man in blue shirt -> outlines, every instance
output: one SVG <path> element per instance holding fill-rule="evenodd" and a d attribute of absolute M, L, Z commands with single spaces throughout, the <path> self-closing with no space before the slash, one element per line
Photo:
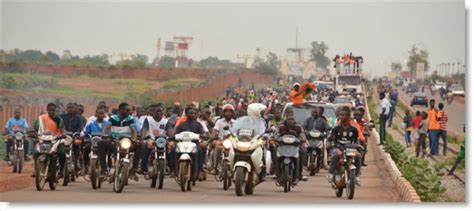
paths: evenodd
<path fill-rule="evenodd" d="M 6 142 L 6 155 L 4 159 L 5 161 L 9 161 L 9 157 L 8 154 L 10 153 L 10 149 L 14 142 L 14 133 L 17 132 L 24 132 L 25 136 L 26 135 L 26 131 L 29 127 L 28 124 L 24 118 L 21 118 L 21 113 L 19 109 L 17 107 L 14 112 L 14 117 L 9 119 L 6 123 L 5 129 L 5 133 L 3 134 L 8 134 L 10 135 Z M 25 161 L 29 161 L 30 159 L 28 156 L 29 144 L 25 138 L 24 144 L 24 148 L 25 152 L 24 154 L 25 158 Z"/>
<path fill-rule="evenodd" d="M 109 124 L 109 122 L 105 120 L 105 118 L 106 114 L 104 109 L 100 107 L 96 109 L 96 113 L 95 115 L 96 119 L 89 123 L 84 130 L 84 137 L 88 139 L 89 137 L 90 139 L 89 135 L 91 135 L 95 133 L 101 133 L 105 131 L 108 135 L 108 131 L 104 130 Z M 89 142 L 85 142 L 84 151 L 84 162 L 85 166 L 89 166 L 89 155 L 91 151 L 91 143 Z"/>

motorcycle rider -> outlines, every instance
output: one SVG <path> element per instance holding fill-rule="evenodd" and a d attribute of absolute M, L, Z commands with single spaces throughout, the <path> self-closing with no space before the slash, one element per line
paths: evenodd
<path fill-rule="evenodd" d="M 305 163 L 306 155 L 306 149 L 305 145 L 307 145 L 306 139 L 303 128 L 298 124 L 296 122 L 294 115 L 289 115 L 284 122 L 280 126 L 277 133 L 276 137 L 278 138 L 284 135 L 293 135 L 301 141 L 299 149 L 299 155 L 298 176 L 299 180 L 307 181 L 307 177 L 302 175 L 303 169 L 303 164 Z M 275 165 L 275 166 L 279 167 L 278 159 Z M 279 170 L 276 171 L 277 176 L 278 178 Z M 298 181 L 294 181 L 295 183 Z"/>
<path fill-rule="evenodd" d="M 60 116 L 63 120 L 64 126 L 66 131 L 73 132 L 71 133 L 81 132 L 83 128 L 81 127 L 83 126 L 82 119 L 78 114 L 78 107 L 73 103 L 68 103 L 66 106 L 66 113 Z M 76 171 L 81 169 L 79 162 L 80 150 L 80 144 L 76 143 L 73 144 L 74 162 Z"/>
<path fill-rule="evenodd" d="M 303 126 L 304 131 L 308 132 L 312 130 L 317 130 L 324 134 L 329 131 L 329 127 L 327 119 L 322 116 L 323 112 L 322 114 L 321 108 L 323 107 L 314 107 L 311 114 L 312 116 L 307 118 L 304 123 Z M 321 162 L 323 161 L 323 153 L 321 153 L 317 156 L 319 156 L 318 160 Z"/>
<path fill-rule="evenodd" d="M 53 103 L 49 103 L 47 106 L 47 113 L 42 115 L 38 119 L 38 134 L 42 134 L 48 132 L 54 136 L 58 138 L 65 138 L 65 132 L 64 127 L 63 120 L 60 116 L 56 114 L 57 106 Z M 57 155 L 59 159 L 60 167 L 60 178 L 64 177 L 63 172 L 66 159 L 64 144 L 60 144 L 57 141 Z"/>
<path fill-rule="evenodd" d="M 199 134 L 201 139 L 207 139 L 210 135 L 204 131 L 202 124 L 197 121 L 197 112 L 198 114 L 196 107 L 188 106 L 185 110 L 186 117 L 186 121 L 183 122 L 177 126 L 175 132 L 174 130 L 174 135 L 178 134 L 182 132 L 189 131 L 194 133 Z M 203 159 L 202 152 L 199 141 L 195 141 L 197 153 L 193 159 L 198 161 L 193 163 L 194 169 L 195 174 L 192 174 L 197 178 L 193 178 L 193 180 L 197 179 L 200 171 L 202 173 L 204 160 Z M 177 155 L 176 157 L 176 146 L 172 150 L 173 154 L 175 154 L 172 166 L 175 167 Z"/>
<path fill-rule="evenodd" d="M 227 104 L 223 106 L 223 118 L 218 119 L 215 124 L 211 135 L 212 139 L 211 144 L 210 142 L 212 148 L 215 148 L 215 155 L 220 155 L 222 148 L 222 142 L 226 135 L 226 129 L 232 127 L 235 122 L 233 118 L 235 109 L 234 108 L 231 104 Z M 217 163 L 214 163 L 213 170 L 217 167 Z"/>
<path fill-rule="evenodd" d="M 9 119 L 8 120 L 5 125 L 5 130 L 4 134 L 8 134 L 9 133 L 13 135 L 14 132 L 16 132 L 20 131 L 25 133 L 28 129 L 29 127 L 27 121 L 23 118 L 21 118 L 21 112 L 19 108 L 16 108 L 14 112 L 14 117 Z M 4 159 L 5 161 L 9 161 L 9 155 L 11 146 L 14 144 L 14 140 L 13 136 L 9 136 L 7 140 L 6 141 L 6 154 Z M 24 143 L 24 160 L 26 161 L 30 161 L 30 158 L 28 157 L 29 143 L 25 138 Z"/>
<path fill-rule="evenodd" d="M 363 108 L 357 108 L 353 113 L 354 119 L 351 120 L 351 125 L 357 128 L 358 130 L 358 135 L 360 139 L 360 143 L 364 148 L 364 149 L 367 153 L 367 140 L 365 135 L 364 137 L 364 132 L 366 129 L 365 125 L 367 120 L 363 119 L 363 114 L 360 110 L 362 109 L 363 111 Z M 363 153 L 363 157 L 361 159 L 361 165 L 363 166 L 367 166 L 367 164 L 365 162 L 365 157 L 366 153 Z"/>
<path fill-rule="evenodd" d="M 130 114 L 131 109 L 128 103 L 120 103 L 118 109 L 118 114 L 114 115 L 109 118 L 109 123 L 106 128 L 104 128 L 103 134 L 110 130 L 112 138 L 128 137 L 132 140 L 132 145 L 130 148 L 130 152 L 135 152 L 133 159 L 133 165 L 130 171 L 129 177 L 132 178 L 138 179 L 136 176 L 136 171 L 138 168 L 139 160 L 141 157 L 141 153 L 143 145 L 137 138 L 137 132 L 135 128 L 135 123 L 133 118 Z M 106 152 L 115 152 L 115 146 L 109 141 L 102 141 L 98 146 L 98 151 L 100 162 L 102 169 L 106 169 Z"/>
<path fill-rule="evenodd" d="M 144 121 L 141 133 L 143 138 L 149 136 L 153 141 L 157 137 L 162 136 L 166 136 L 166 132 L 165 128 L 167 124 L 168 120 L 163 116 L 163 107 L 159 106 L 153 109 L 152 116 L 147 116 Z M 141 169 L 144 175 L 148 174 L 148 170 L 147 166 L 148 158 L 152 151 L 154 142 L 145 144 L 145 150 L 142 157 L 141 164 Z"/>
<path fill-rule="evenodd" d="M 345 105 L 338 113 L 340 121 L 339 125 L 333 128 L 330 141 L 333 145 L 331 156 L 331 164 L 329 169 L 329 173 L 327 177 L 329 182 L 332 183 L 334 180 L 334 173 L 336 169 L 338 161 L 342 155 L 343 151 L 342 152 L 341 148 L 345 147 L 339 143 L 339 140 L 344 140 L 350 141 L 351 144 L 359 144 L 359 133 L 357 128 L 351 125 L 351 109 Z M 358 153 L 355 158 L 355 165 L 357 169 L 356 172 L 356 176 L 357 184 L 359 184 L 360 164 L 361 155 Z"/>
<path fill-rule="evenodd" d="M 95 115 L 96 119 L 89 123 L 84 130 L 84 134 L 83 137 L 86 136 L 90 135 L 93 133 L 102 133 L 105 127 L 106 128 L 109 123 L 104 119 L 106 115 L 105 110 L 102 108 L 97 108 L 96 111 Z M 86 166 L 89 166 L 89 154 L 91 149 L 91 145 L 87 144 L 84 149 L 84 162 Z M 101 176 L 105 176 L 106 169 L 102 168 Z M 101 144 L 100 142 L 99 145 Z"/>

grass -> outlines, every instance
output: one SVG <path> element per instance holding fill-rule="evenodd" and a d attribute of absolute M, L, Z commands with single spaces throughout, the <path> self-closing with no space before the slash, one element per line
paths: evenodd
<path fill-rule="evenodd" d="M 0 159 L 3 159 L 6 153 L 6 145 L 3 139 L 3 136 L 0 136 Z"/>
<path fill-rule="evenodd" d="M 91 89 L 87 87 L 78 87 L 73 84 L 55 84 L 54 86 L 46 87 L 40 86 L 15 88 L 16 90 L 29 91 L 36 93 L 55 94 L 59 95 L 93 97 L 118 99 L 119 100 L 124 99 L 132 95 L 138 95 L 154 89 L 156 86 L 156 81 L 140 79 L 113 79 L 107 78 L 107 79 L 96 77 L 92 77 L 85 75 L 75 77 L 75 80 L 82 81 L 87 81 L 93 83 L 100 83 L 106 81 L 111 82 L 118 88 L 111 91 L 102 91 L 95 89 Z M 64 79 L 71 79 L 63 77 L 38 74 L 20 73 L 2 73 L 2 75 L 13 78 L 17 81 L 24 81 L 33 78 L 40 80 L 53 80 L 58 82 Z M 183 78 L 185 79 L 167 80 L 162 88 L 168 89 L 171 88 L 181 88 L 192 84 L 201 83 L 203 80 L 191 78 Z"/>
<path fill-rule="evenodd" d="M 449 168 L 450 169 L 456 160 L 457 159 L 457 155 L 453 156 L 450 156 L 445 159 L 444 158 L 444 162 L 445 166 Z M 456 170 L 456 172 L 465 173 L 465 159 L 463 159 L 457 167 Z"/>
<path fill-rule="evenodd" d="M 193 78 L 185 78 L 181 79 L 175 79 L 166 81 L 164 85 L 161 87 L 164 89 L 169 89 L 180 88 L 196 84 L 202 83 L 204 81 L 202 80 L 201 80 Z"/>

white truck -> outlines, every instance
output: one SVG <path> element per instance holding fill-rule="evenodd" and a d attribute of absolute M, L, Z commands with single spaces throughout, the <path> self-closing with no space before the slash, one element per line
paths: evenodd
<path fill-rule="evenodd" d="M 362 94 L 362 75 L 360 74 L 338 74 L 335 78 L 335 83 L 336 91 L 340 94 L 346 93 L 347 94 L 354 92 L 357 94 Z"/>

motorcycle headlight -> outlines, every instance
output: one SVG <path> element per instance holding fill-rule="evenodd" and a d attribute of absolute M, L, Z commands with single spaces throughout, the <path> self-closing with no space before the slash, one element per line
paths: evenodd
<path fill-rule="evenodd" d="M 23 133 L 19 132 L 15 133 L 15 136 L 16 140 L 22 140 L 24 136 Z"/>
<path fill-rule="evenodd" d="M 70 145 L 72 142 L 72 137 L 68 135 L 67 134 L 66 138 L 65 138 L 61 141 L 66 145 Z"/>
<path fill-rule="evenodd" d="M 319 138 L 321 136 L 321 132 L 317 131 L 310 131 L 310 136 L 315 138 Z"/>
<path fill-rule="evenodd" d="M 123 138 L 120 140 L 120 144 L 121 148 L 126 149 L 130 148 L 131 144 L 131 140 L 128 138 Z"/>
<path fill-rule="evenodd" d="M 237 142 L 237 147 L 239 151 L 247 151 L 249 150 L 251 146 L 251 142 Z"/>
<path fill-rule="evenodd" d="M 164 148 L 166 145 L 166 141 L 167 143 L 166 139 L 162 138 L 158 138 L 155 143 L 157 144 L 155 145 L 159 148 Z"/>
<path fill-rule="evenodd" d="M 228 139 L 227 139 L 223 141 L 223 145 L 225 149 L 230 149 L 232 146 L 232 142 Z"/>
<path fill-rule="evenodd" d="M 291 137 L 284 137 L 283 136 L 282 141 L 287 144 L 291 144 L 295 142 L 297 140 L 295 138 Z"/>
<path fill-rule="evenodd" d="M 96 136 L 92 138 L 91 141 L 91 142 L 94 147 L 98 146 L 98 142 L 101 141 L 101 138 Z"/>

